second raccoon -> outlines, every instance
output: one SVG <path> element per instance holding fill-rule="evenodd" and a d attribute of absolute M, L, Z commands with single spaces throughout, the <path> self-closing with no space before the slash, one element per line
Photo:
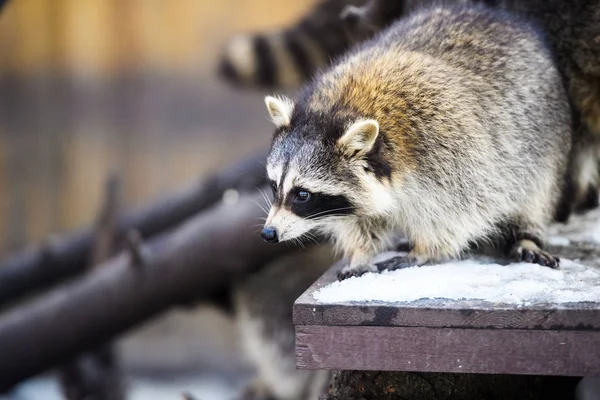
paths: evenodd
<path fill-rule="evenodd" d="M 571 141 L 570 109 L 559 72 L 541 34 L 527 23 L 502 12 L 479 7 L 433 7 L 398 22 L 345 57 L 306 86 L 295 100 L 267 97 L 268 110 L 277 127 L 267 161 L 267 173 L 273 184 L 275 197 L 262 234 L 266 241 L 292 240 L 314 230 L 330 235 L 338 249 L 351 259 L 341 277 L 459 257 L 471 244 L 503 240 L 506 251 L 520 260 L 556 267 L 559 259 L 543 251 L 544 227 L 550 220 L 558 198 Z M 405 234 L 413 246 L 408 256 L 375 267 L 372 256 L 388 247 L 391 239 L 399 233 Z"/>

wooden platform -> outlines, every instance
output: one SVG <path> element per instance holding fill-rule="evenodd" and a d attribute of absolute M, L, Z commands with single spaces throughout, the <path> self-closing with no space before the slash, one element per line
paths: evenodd
<path fill-rule="evenodd" d="M 296 355 L 298 369 L 326 369 L 473 373 L 553 375 L 572 376 L 600 376 L 600 302 L 537 306 L 528 308 L 517 308 L 472 301 L 444 301 L 423 300 L 407 303 L 350 303 L 328 304 L 317 303 L 312 294 L 317 290 L 334 281 L 339 266 L 334 266 L 307 290 L 295 303 L 293 312 L 296 331 Z"/>

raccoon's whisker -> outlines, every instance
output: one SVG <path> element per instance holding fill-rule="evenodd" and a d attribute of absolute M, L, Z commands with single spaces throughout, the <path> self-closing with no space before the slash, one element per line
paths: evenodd
<path fill-rule="evenodd" d="M 254 200 L 251 200 L 266 214 L 268 214 L 268 210 L 265 209 L 261 204 Z"/>
<path fill-rule="evenodd" d="M 306 235 L 307 239 L 308 239 L 313 243 L 319 246 L 320 244 L 317 239 L 317 238 L 313 233 L 309 232 L 307 232 Z"/>
<path fill-rule="evenodd" d="M 332 215 L 327 215 L 317 218 L 311 218 L 311 220 L 317 222 L 327 218 L 327 219 L 340 218 L 347 218 L 350 216 L 343 214 L 334 215 L 336 214 Z"/>
<path fill-rule="evenodd" d="M 302 242 L 299 238 L 295 238 L 291 240 L 294 244 L 295 245 L 301 248 L 301 249 L 305 249 L 305 247 Z"/>
<path fill-rule="evenodd" d="M 264 200 L 267 207 L 270 208 L 271 208 L 272 204 L 272 202 L 271 202 L 263 189 L 258 188 L 258 189 Z"/>
<path fill-rule="evenodd" d="M 303 248 L 306 248 L 306 240 L 309 240 L 309 236 L 308 238 L 307 234 L 302 235 L 300 238 L 299 238 L 302 243 Z"/>
<path fill-rule="evenodd" d="M 252 202 L 258 206 L 264 211 L 264 209 L 262 205 L 263 204 L 261 204 L 256 200 L 252 199 Z"/>
<path fill-rule="evenodd" d="M 309 219 L 313 218 L 318 216 L 329 212 L 333 212 L 349 210 L 353 209 L 353 207 L 341 207 L 343 208 L 339 208 L 331 210 L 326 210 L 318 212 L 315 213 L 307 216 L 306 218 Z"/>

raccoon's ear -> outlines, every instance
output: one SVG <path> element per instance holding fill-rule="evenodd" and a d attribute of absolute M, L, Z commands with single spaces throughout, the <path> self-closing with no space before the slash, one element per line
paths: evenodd
<path fill-rule="evenodd" d="M 360 156 L 366 154 L 373 148 L 379 132 L 379 126 L 378 121 L 371 119 L 357 121 L 350 126 L 338 141 L 337 143 L 344 153 L 351 156 Z"/>
<path fill-rule="evenodd" d="M 285 97 L 278 97 L 266 96 L 265 101 L 268 111 L 274 124 L 278 127 L 288 126 L 290 124 L 291 116 L 294 106 L 293 102 L 289 99 Z"/>

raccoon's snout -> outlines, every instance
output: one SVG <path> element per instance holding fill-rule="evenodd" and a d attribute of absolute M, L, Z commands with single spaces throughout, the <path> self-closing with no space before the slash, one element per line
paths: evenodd
<path fill-rule="evenodd" d="M 261 238 L 262 236 L 263 240 L 269 243 L 277 243 L 278 241 L 277 233 L 275 229 L 271 227 L 264 227 L 261 233 Z"/>

